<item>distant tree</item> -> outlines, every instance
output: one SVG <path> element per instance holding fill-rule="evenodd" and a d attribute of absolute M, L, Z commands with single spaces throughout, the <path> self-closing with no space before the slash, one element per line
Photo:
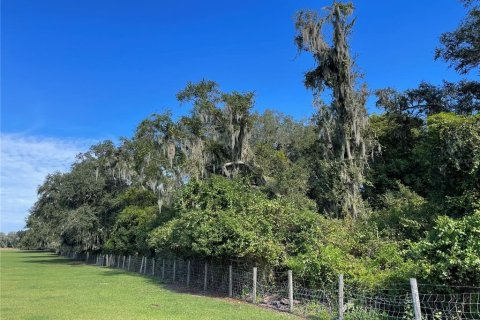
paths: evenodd
<path fill-rule="evenodd" d="M 251 146 L 253 151 L 255 163 L 265 180 L 264 191 L 276 196 L 296 198 L 301 201 L 306 201 L 305 196 L 308 190 L 308 180 L 311 173 L 311 169 L 310 158 L 312 145 L 316 142 L 313 123 L 305 123 L 295 120 L 291 117 L 267 109 L 263 114 L 256 114 L 254 124 L 252 131 Z"/>
<path fill-rule="evenodd" d="M 20 232 L 10 232 L 8 233 L 0 232 L 0 248 L 15 248 L 19 246 L 21 238 L 23 232 L 19 231 Z"/>
<path fill-rule="evenodd" d="M 354 22 L 347 19 L 353 13 L 353 5 L 334 2 L 325 17 L 320 17 L 317 13 L 310 11 L 300 12 L 297 16 L 296 24 L 297 34 L 295 40 L 299 49 L 313 54 L 317 67 L 305 74 L 305 86 L 313 90 L 316 101 L 320 107 L 317 120 L 319 137 L 319 155 L 320 159 L 316 195 L 321 197 L 319 204 L 329 215 L 341 217 L 349 216 L 358 217 L 363 211 L 363 203 L 361 195 L 361 190 L 364 183 L 365 170 L 373 144 L 367 133 L 368 127 L 368 119 L 365 107 L 367 92 L 365 88 L 357 90 L 356 83 L 358 76 L 354 71 L 354 61 L 350 55 L 348 41 Z M 320 95 L 326 87 L 331 89 L 333 99 L 329 106 L 321 105 Z M 323 33 L 324 24 L 331 24 L 333 29 L 332 44 L 328 43 L 329 36 Z"/>
<path fill-rule="evenodd" d="M 464 74 L 479 67 L 480 63 L 480 8 L 478 0 L 463 0 L 466 7 L 471 6 L 467 16 L 456 30 L 442 34 L 440 40 L 442 47 L 436 49 L 435 56 L 436 60 L 440 58 L 450 63 L 451 66 L 459 73 Z"/>
<path fill-rule="evenodd" d="M 382 89 L 376 91 L 377 99 L 376 106 L 382 108 L 388 113 L 405 114 L 416 117 L 423 117 L 442 112 L 454 112 L 458 114 L 471 114 L 480 111 L 480 82 L 474 81 L 463 80 L 455 83 L 444 81 L 442 86 L 437 86 L 424 82 L 414 89 L 408 89 L 401 93 L 391 88 Z"/>

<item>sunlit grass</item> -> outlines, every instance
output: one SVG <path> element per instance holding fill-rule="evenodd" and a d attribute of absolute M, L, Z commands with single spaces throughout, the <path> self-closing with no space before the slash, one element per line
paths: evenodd
<path fill-rule="evenodd" d="M 175 292 L 155 282 L 150 278 L 117 270 L 84 265 L 50 253 L 26 251 L 2 250 L 0 266 L 1 282 L 0 319 L 6 319 L 196 319 L 293 319 L 293 316 L 264 309 L 240 302 Z"/>

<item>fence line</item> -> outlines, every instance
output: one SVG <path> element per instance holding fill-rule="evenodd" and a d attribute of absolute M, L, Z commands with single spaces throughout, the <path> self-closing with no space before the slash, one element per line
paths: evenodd
<path fill-rule="evenodd" d="M 306 316 L 315 315 L 322 319 L 352 320 L 357 319 L 386 320 L 463 320 L 480 319 L 480 287 L 462 287 L 451 290 L 444 286 L 434 286 L 427 292 L 427 285 L 417 283 L 416 279 L 410 279 L 410 287 L 405 283 L 403 287 L 377 290 L 367 290 L 344 284 L 343 275 L 339 275 L 339 280 L 336 286 L 326 286 L 322 288 L 306 288 L 291 270 L 284 272 L 275 272 L 271 270 L 263 270 L 252 267 L 214 264 L 203 261 L 176 259 L 164 257 L 155 257 L 115 255 L 110 253 L 91 253 L 61 252 L 64 256 L 102 267 L 115 268 L 146 275 L 154 278 L 159 282 L 169 284 L 207 293 L 231 297 L 278 310 Z M 433 288 L 442 293 L 431 293 Z"/>

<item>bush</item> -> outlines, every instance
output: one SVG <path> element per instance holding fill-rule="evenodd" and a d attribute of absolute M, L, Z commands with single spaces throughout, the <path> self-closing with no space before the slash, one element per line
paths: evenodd
<path fill-rule="evenodd" d="M 480 283 L 480 211 L 477 210 L 474 214 L 465 217 L 461 219 L 455 219 L 445 216 L 438 217 L 432 230 L 428 232 L 426 238 L 420 242 L 412 246 L 412 253 L 414 257 L 420 261 L 420 271 L 419 278 L 423 278 L 430 282 L 448 285 L 470 285 Z"/>

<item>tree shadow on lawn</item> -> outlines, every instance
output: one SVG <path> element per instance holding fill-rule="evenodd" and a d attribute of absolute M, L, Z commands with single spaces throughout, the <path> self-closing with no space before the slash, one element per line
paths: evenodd
<path fill-rule="evenodd" d="M 162 281 L 159 277 L 146 274 L 140 274 L 136 272 L 113 268 L 101 267 L 94 265 L 85 264 L 85 262 L 80 260 L 72 260 L 67 258 L 59 257 L 56 253 L 51 253 L 52 258 L 45 260 L 45 252 L 43 252 L 42 256 L 34 257 L 37 258 L 43 257 L 44 259 L 37 259 L 23 260 L 28 263 L 49 264 L 57 265 L 61 264 L 73 266 L 93 266 L 103 270 L 102 271 L 101 276 L 109 277 L 123 275 L 127 275 L 148 280 L 149 283 L 152 283 L 158 286 L 162 289 L 175 293 L 209 297 L 219 299 L 233 304 L 237 304 L 241 303 L 250 304 L 249 302 L 239 299 L 229 298 L 227 288 L 223 290 L 209 291 L 205 292 L 203 289 L 195 287 L 186 287 L 186 285 L 169 283 Z M 284 311 L 280 310 L 261 304 L 257 305 L 257 306 L 274 311 L 283 313 Z M 319 319 L 316 317 L 307 317 L 306 319 Z"/>
<path fill-rule="evenodd" d="M 18 251 L 19 254 L 31 253 L 33 255 L 25 256 L 22 262 L 30 263 L 45 264 L 62 264 L 74 266 L 85 265 L 83 261 L 72 260 L 64 257 L 62 257 L 55 253 L 50 251 L 28 250 L 30 251 Z"/>

